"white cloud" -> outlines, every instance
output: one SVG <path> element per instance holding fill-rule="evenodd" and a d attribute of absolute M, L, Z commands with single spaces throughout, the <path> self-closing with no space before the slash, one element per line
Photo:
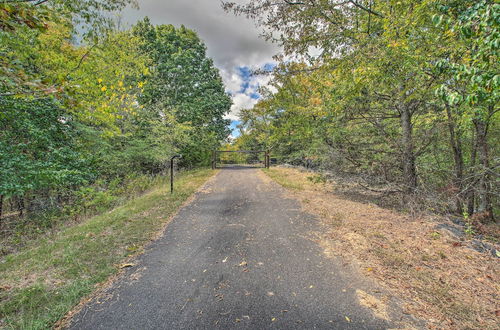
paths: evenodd
<path fill-rule="evenodd" d="M 238 119 L 239 113 L 242 109 L 248 109 L 253 107 L 258 102 L 259 88 L 267 85 L 270 79 L 270 76 L 264 75 L 252 75 L 248 76 L 241 72 L 240 68 L 234 68 L 232 72 L 222 71 L 222 75 L 226 86 L 226 91 L 232 95 L 233 103 L 230 113 L 226 117 L 227 119 L 236 120 Z M 260 67 L 264 67 L 263 63 Z"/>
<path fill-rule="evenodd" d="M 226 117 L 229 119 L 233 120 L 237 120 L 238 118 L 239 111 L 243 109 L 247 109 L 252 107 L 256 104 L 258 100 L 252 98 L 248 95 L 243 93 L 237 93 L 233 98 L 233 105 L 230 114 Z"/>
<path fill-rule="evenodd" d="M 236 93 L 240 90 L 243 83 L 244 82 L 242 77 L 238 74 L 237 69 L 238 68 L 233 68 L 231 71 L 227 70 L 220 70 L 222 78 L 224 82 L 226 89 L 226 91 L 232 94 L 232 95 Z"/>

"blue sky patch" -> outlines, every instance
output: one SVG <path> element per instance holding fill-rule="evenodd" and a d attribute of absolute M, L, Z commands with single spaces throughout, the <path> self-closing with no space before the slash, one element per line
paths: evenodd
<path fill-rule="evenodd" d="M 230 126 L 231 131 L 232 131 L 231 135 L 234 137 L 238 137 L 240 136 L 240 132 L 238 128 L 236 127 L 242 122 L 238 120 L 232 120 Z"/>
<path fill-rule="evenodd" d="M 267 63 L 263 66 L 263 70 L 268 71 L 272 71 L 276 66 L 276 64 L 274 63 Z"/>

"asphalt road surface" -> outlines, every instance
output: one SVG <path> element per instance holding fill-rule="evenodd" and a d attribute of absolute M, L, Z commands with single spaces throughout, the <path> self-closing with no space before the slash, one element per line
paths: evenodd
<path fill-rule="evenodd" d="M 359 304 L 355 290 L 366 283 L 340 260 L 327 258 L 311 233 L 321 231 L 321 225 L 313 216 L 302 211 L 298 202 L 284 196 L 284 190 L 276 184 L 264 179 L 258 168 L 225 168 L 196 195 L 194 200 L 176 215 L 161 238 L 151 244 L 126 273 L 72 318 L 71 329 L 226 329 L 230 328 L 263 329 L 383 329 L 395 327 L 394 318 L 387 320 L 377 318 L 371 310 Z"/>

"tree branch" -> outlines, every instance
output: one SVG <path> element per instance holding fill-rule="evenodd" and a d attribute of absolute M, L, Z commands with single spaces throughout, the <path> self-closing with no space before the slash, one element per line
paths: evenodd
<path fill-rule="evenodd" d="M 365 11 L 372 14 L 382 18 L 384 18 L 384 14 L 383 16 L 381 13 L 374 11 L 371 9 L 364 6 L 360 4 L 356 1 L 352 0 L 349 0 L 349 4 L 350 3 L 356 7 Z"/>
<path fill-rule="evenodd" d="M 3 3 L 35 3 L 32 5 L 36 6 L 44 3 L 50 1 L 48 0 L 4 0 Z"/>

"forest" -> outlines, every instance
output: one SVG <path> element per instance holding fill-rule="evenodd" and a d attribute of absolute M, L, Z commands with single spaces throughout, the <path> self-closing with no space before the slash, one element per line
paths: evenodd
<path fill-rule="evenodd" d="M 0 224 L 9 237 L 31 226 L 38 230 L 52 226 L 55 219 L 74 218 L 84 214 L 92 214 L 113 205 L 124 194 L 132 195 L 148 188 L 167 168 L 172 154 L 184 154 L 180 167 L 187 168 L 208 165 L 210 152 L 228 136 L 228 121 L 223 118 L 230 108 L 232 101 L 226 92 L 218 70 L 206 55 L 206 46 L 195 32 L 183 26 L 162 25 L 154 26 L 146 18 L 129 28 L 124 28 L 109 14 L 135 2 L 123 0 L 88 1 L 0 1 Z"/>
<path fill-rule="evenodd" d="M 254 108 L 241 111 L 241 135 L 235 143 L 243 149 L 268 149 L 279 162 L 302 166 L 356 178 L 361 185 L 375 191 L 403 196 L 403 204 L 411 200 L 425 208 L 439 212 L 456 214 L 478 225 L 491 222 L 499 216 L 499 171 L 500 151 L 499 88 L 500 4 L 491 0 L 414 0 L 382 1 L 374 0 L 352 1 L 280 1 L 260 0 L 247 4 L 223 3 L 227 11 L 253 19 L 266 39 L 280 44 L 285 51 L 277 58 L 279 65 L 273 70 L 270 86 L 261 90 L 262 98 Z"/>

